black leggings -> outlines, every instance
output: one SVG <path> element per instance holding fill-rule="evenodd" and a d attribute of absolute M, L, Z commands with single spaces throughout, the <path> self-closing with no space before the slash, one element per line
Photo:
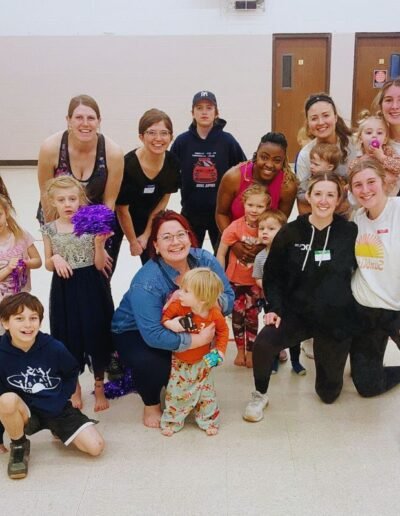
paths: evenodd
<path fill-rule="evenodd" d="M 119 354 L 121 362 L 126 366 L 131 368 L 135 386 L 145 405 L 156 405 L 160 403 L 160 394 L 162 387 L 167 385 L 169 377 L 171 365 L 171 353 L 172 352 L 148 346 L 141 336 L 140 331 L 129 331 L 119 334 L 113 333 L 113 339 L 115 347 Z"/>
<path fill-rule="evenodd" d="M 350 351 L 352 378 L 355 386 L 359 394 L 364 397 L 372 397 L 384 393 L 400 383 L 400 366 L 384 367 L 383 361 L 389 335 L 393 338 L 399 347 L 400 312 L 375 308 L 370 308 L 359 305 L 357 307 L 365 326 L 362 333 L 353 338 Z"/>
<path fill-rule="evenodd" d="M 351 343 L 351 337 L 340 340 L 335 340 L 330 336 L 315 329 L 307 328 L 298 317 L 287 317 L 282 319 L 279 328 L 272 326 L 265 326 L 258 335 L 254 344 L 253 355 L 253 371 L 256 390 L 263 394 L 267 393 L 274 357 L 284 348 L 292 348 L 304 340 L 314 337 L 314 356 L 316 372 L 315 390 L 324 403 L 333 403 L 339 395 L 343 385 L 343 373 Z"/>

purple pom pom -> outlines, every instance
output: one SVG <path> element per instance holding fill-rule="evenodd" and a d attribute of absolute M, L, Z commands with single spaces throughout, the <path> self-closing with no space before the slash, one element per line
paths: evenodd
<path fill-rule="evenodd" d="M 134 385 L 132 374 L 132 370 L 130 368 L 126 368 L 122 379 L 110 381 L 105 383 L 104 386 L 105 397 L 108 399 L 115 399 L 136 391 Z"/>
<path fill-rule="evenodd" d="M 81 236 L 85 233 L 96 235 L 111 233 L 115 227 L 115 213 L 105 205 L 90 205 L 80 207 L 76 213 L 72 216 L 72 222 L 74 225 L 74 232 L 77 236 Z"/>
<path fill-rule="evenodd" d="M 379 139 L 373 138 L 370 143 L 371 146 L 375 148 L 379 148 L 380 146 L 380 144 L 378 140 Z"/>

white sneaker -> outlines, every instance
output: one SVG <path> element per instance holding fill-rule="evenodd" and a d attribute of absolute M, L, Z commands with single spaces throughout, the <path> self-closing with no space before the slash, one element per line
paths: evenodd
<path fill-rule="evenodd" d="M 264 416 L 263 412 L 269 401 L 267 394 L 262 394 L 258 391 L 252 392 L 252 399 L 247 405 L 245 411 L 243 415 L 243 419 L 250 422 L 258 422 L 262 420 Z"/>
<path fill-rule="evenodd" d="M 307 339 L 301 343 L 301 350 L 305 353 L 306 357 L 310 359 L 314 359 L 313 346 L 313 339 Z"/>

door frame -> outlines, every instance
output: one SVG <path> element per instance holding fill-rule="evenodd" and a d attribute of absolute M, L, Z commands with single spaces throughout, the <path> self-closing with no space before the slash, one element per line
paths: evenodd
<path fill-rule="evenodd" d="M 355 122 L 357 117 L 358 113 L 354 113 L 355 106 L 356 90 L 356 74 L 358 62 L 357 56 L 358 44 L 359 40 L 366 38 L 372 39 L 376 38 L 383 39 L 400 38 L 400 32 L 356 32 L 354 42 L 354 55 L 353 78 L 352 105 L 352 122 Z"/>
<path fill-rule="evenodd" d="M 272 72 L 271 76 L 272 82 L 272 94 L 271 117 L 271 127 L 273 132 L 275 129 L 276 103 L 275 72 L 275 66 L 276 44 L 279 39 L 314 39 L 316 38 L 325 39 L 327 43 L 326 60 L 326 72 L 325 77 L 326 91 L 329 95 L 330 85 L 331 55 L 331 51 L 332 37 L 331 33 L 277 33 L 273 34 L 272 55 Z"/>

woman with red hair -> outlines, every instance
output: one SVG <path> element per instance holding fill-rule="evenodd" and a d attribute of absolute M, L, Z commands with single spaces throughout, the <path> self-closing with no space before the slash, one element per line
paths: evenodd
<path fill-rule="evenodd" d="M 170 371 L 172 351 L 182 351 L 199 347 L 211 342 L 215 330 L 213 326 L 206 327 L 197 334 L 182 332 L 176 333 L 165 328 L 161 323 L 163 307 L 179 288 L 182 278 L 187 271 L 196 267 L 208 267 L 219 275 L 224 284 L 224 292 L 219 299 L 221 310 L 225 315 L 231 312 L 234 298 L 233 292 L 221 266 L 213 255 L 206 250 L 197 248 L 196 238 L 188 222 L 182 215 L 170 210 L 158 212 L 153 220 L 151 232 L 148 243 L 148 251 L 151 259 L 137 272 L 113 317 L 112 329 L 115 346 L 124 365 L 131 367 L 135 385 L 144 403 L 144 425 L 151 427 L 159 427 L 161 415 L 160 402 L 160 390 L 167 385 Z"/>

